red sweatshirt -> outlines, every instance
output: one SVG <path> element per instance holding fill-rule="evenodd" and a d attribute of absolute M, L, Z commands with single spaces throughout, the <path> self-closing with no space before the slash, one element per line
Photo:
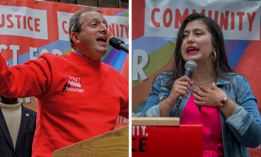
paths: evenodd
<path fill-rule="evenodd" d="M 36 96 L 38 100 L 37 102 L 38 108 L 35 134 L 33 144 L 32 157 L 45 156 L 52 157 L 52 151 L 104 133 L 114 129 L 118 115 L 121 115 L 128 118 L 128 83 L 120 73 L 110 66 L 99 61 L 94 61 L 73 52 L 68 55 L 64 55 L 58 56 L 48 53 L 43 54 L 37 59 L 29 61 L 23 64 L 10 67 L 7 66 L 5 61 L 0 53 L 0 95 L 19 98 L 23 97 Z"/>

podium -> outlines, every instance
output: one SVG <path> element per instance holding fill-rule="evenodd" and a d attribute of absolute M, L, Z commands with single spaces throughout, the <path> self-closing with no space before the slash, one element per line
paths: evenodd
<path fill-rule="evenodd" d="M 202 124 L 185 125 L 179 124 L 179 118 L 175 117 L 132 117 L 132 157 L 140 157 L 149 156 L 153 157 L 162 156 L 192 157 L 203 157 L 203 133 Z"/>
<path fill-rule="evenodd" d="M 116 130 L 111 131 L 107 133 L 91 138 L 80 142 L 60 149 L 53 152 L 53 157 L 102 157 L 106 156 L 115 157 L 128 157 L 129 153 L 129 126 L 125 126 Z"/>

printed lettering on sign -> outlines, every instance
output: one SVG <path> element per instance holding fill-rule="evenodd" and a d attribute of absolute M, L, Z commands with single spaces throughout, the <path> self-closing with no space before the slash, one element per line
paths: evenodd
<path fill-rule="evenodd" d="M 242 1 L 237 2 L 237 5 L 232 6 L 230 2 L 223 1 L 220 4 L 219 1 L 213 1 L 210 3 L 205 0 L 197 1 L 189 1 L 190 5 L 186 4 L 187 1 L 168 0 L 155 2 L 148 0 L 146 0 L 145 19 L 145 25 L 144 32 L 145 36 L 164 37 L 169 37 L 176 38 L 179 28 L 187 16 L 193 13 L 199 13 L 203 14 L 208 17 L 212 18 L 220 27 L 224 35 L 224 39 L 239 40 L 260 40 L 260 12 L 261 14 L 260 6 L 261 4 L 256 2 L 250 3 L 246 3 Z"/>
<path fill-rule="evenodd" d="M 149 147 L 147 145 L 148 137 L 148 133 L 146 131 L 146 126 L 132 126 L 132 152 L 147 152 L 147 149 L 145 148 Z M 139 147 L 134 147 L 134 146 L 138 146 Z"/>
<path fill-rule="evenodd" d="M 73 13 L 70 13 L 57 11 L 58 26 L 59 34 L 59 40 L 69 41 L 69 23 L 71 16 L 72 18 Z"/>
<path fill-rule="evenodd" d="M 121 39 L 126 43 L 128 43 L 129 37 L 129 32 L 128 17 L 116 16 L 104 16 L 108 24 L 108 31 L 110 32 L 110 36 L 112 37 L 116 37 Z M 58 20 L 59 40 L 68 41 L 69 41 L 68 33 L 69 31 L 69 23 L 70 19 L 73 14 L 72 13 L 60 12 L 58 10 L 57 14 Z"/>
<path fill-rule="evenodd" d="M 29 37 L 37 39 L 48 39 L 47 24 L 47 15 L 46 10 L 43 10 L 33 9 L 25 7 L 7 6 L 0 5 L 0 11 L 1 9 L 0 18 L 0 34 L 5 35 L 15 35 L 20 36 Z"/>
<path fill-rule="evenodd" d="M 129 36 L 129 32 L 128 17 L 116 16 L 104 16 L 104 17 L 107 21 L 108 25 L 108 29 L 110 33 L 111 38 L 112 37 L 116 37 L 119 38 L 123 40 L 125 44 L 128 44 Z"/>

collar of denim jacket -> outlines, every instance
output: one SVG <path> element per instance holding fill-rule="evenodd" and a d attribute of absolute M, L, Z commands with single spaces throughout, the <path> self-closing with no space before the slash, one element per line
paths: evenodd
<path fill-rule="evenodd" d="M 230 84 L 230 82 L 228 80 L 221 78 L 217 76 L 217 81 L 216 85 L 218 86 L 219 85 Z M 237 75 L 232 75 L 227 77 L 230 79 L 231 79 L 232 82 L 233 80 L 233 76 L 235 77 Z M 232 74 L 231 72 L 230 74 Z"/>

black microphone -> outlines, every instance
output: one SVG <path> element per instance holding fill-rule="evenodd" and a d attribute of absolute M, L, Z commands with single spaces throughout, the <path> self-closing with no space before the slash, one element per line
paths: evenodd
<path fill-rule="evenodd" d="M 111 37 L 109 41 L 109 44 L 113 47 L 119 50 L 122 50 L 128 53 L 129 53 L 129 48 L 125 45 L 123 41 L 115 37 Z"/>
<path fill-rule="evenodd" d="M 197 67 L 197 66 L 196 62 L 195 62 L 191 60 L 190 60 L 186 62 L 185 65 L 185 76 L 188 76 L 186 77 L 191 78 L 191 76 L 194 70 L 195 71 Z M 182 96 L 179 96 L 179 97 L 176 104 L 176 109 L 175 107 L 176 111 L 180 105 L 182 100 Z"/>

